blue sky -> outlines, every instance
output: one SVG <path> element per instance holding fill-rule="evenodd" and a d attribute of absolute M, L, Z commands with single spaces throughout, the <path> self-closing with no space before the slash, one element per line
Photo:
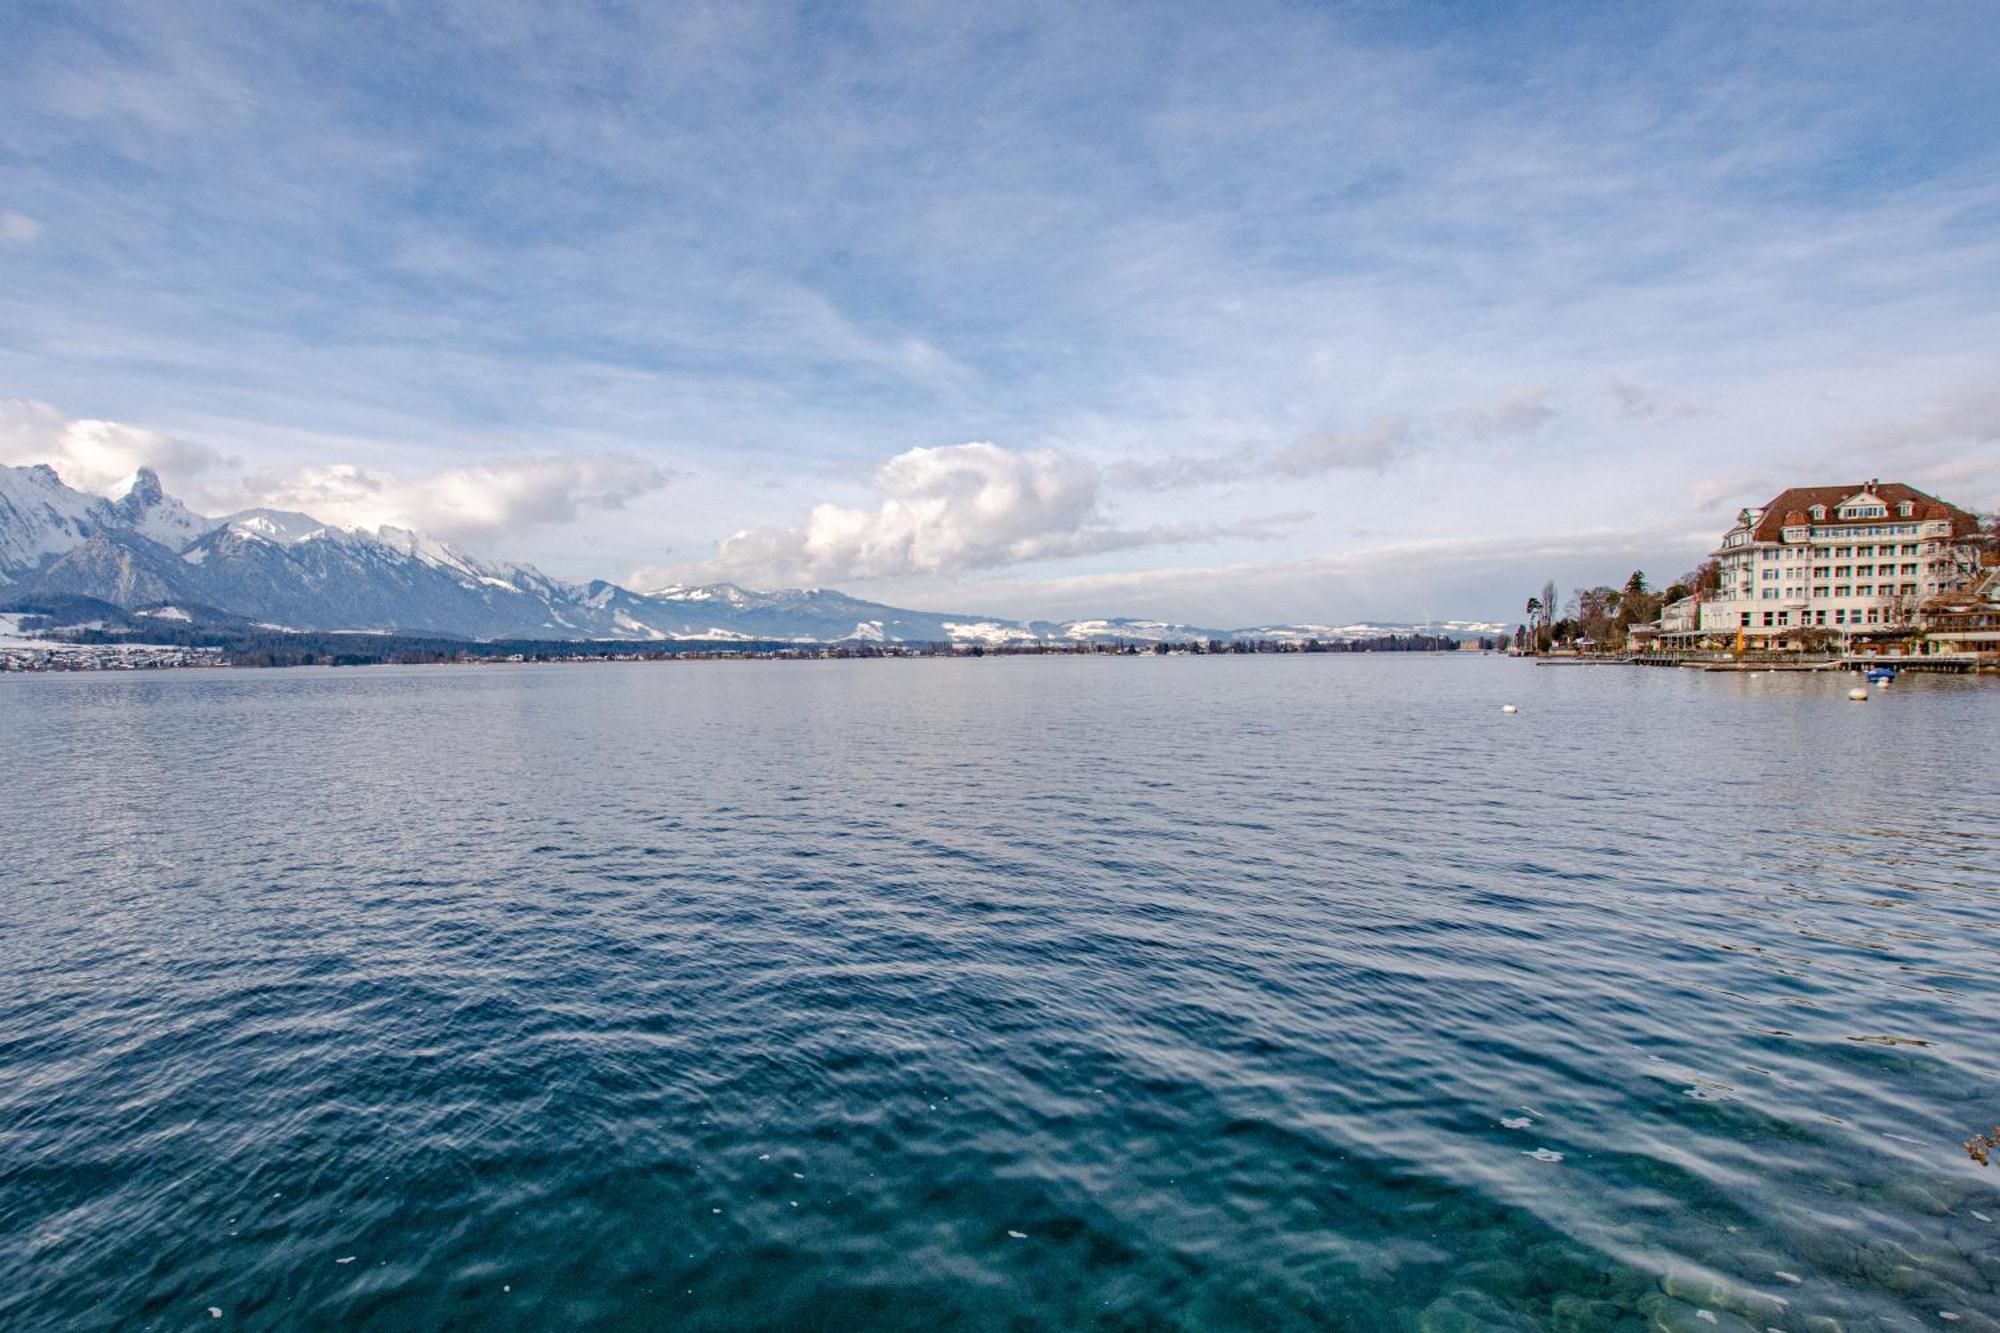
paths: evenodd
<path fill-rule="evenodd" d="M 1546 574 L 1568 585 L 1688 568 L 1734 510 L 1788 484 L 1899 477 L 1976 508 L 2000 506 L 2000 31 L 1990 4 L 1109 6 L 41 5 L 12 0 L 0 60 L 0 462 L 50 461 L 79 484 L 106 485 L 142 461 L 208 511 L 271 503 L 350 523 L 408 522 L 566 576 L 822 583 L 919 606 L 1013 614 L 1157 614 L 1208 623 L 1509 614 Z"/>

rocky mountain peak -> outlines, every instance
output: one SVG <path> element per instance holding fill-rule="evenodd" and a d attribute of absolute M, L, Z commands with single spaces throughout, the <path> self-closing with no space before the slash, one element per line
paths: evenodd
<path fill-rule="evenodd" d="M 127 480 L 119 490 L 112 493 L 112 497 L 122 505 L 130 509 L 150 507 L 161 503 L 165 497 L 164 489 L 157 473 L 149 467 L 142 466 Z"/>

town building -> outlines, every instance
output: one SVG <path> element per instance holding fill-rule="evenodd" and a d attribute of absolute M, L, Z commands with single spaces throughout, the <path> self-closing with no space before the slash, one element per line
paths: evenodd
<path fill-rule="evenodd" d="M 1678 604 L 1667 609 L 1661 638 L 1670 642 L 1691 638 L 1758 649 L 1794 649 L 1833 645 L 1859 650 L 1916 639 L 1924 606 L 1968 597 L 1981 578 L 1978 520 L 1970 512 L 1907 485 L 1872 480 L 1862 485 L 1804 487 L 1785 490 L 1762 507 L 1743 509 L 1713 555 L 1720 581 L 1716 590 L 1699 595 L 1691 629 L 1688 608 Z"/>
<path fill-rule="evenodd" d="M 1974 655 L 1985 657 L 2000 655 L 2000 564 L 1988 566 L 1971 587 L 1942 594 L 1927 602 L 1920 612 L 1924 631 L 1924 652 L 1931 654 Z"/>

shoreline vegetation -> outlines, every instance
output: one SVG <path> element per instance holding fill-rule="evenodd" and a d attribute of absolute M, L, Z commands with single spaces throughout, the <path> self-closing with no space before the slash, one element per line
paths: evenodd
<path fill-rule="evenodd" d="M 130 635 L 102 628 L 71 630 L 0 646 L 0 672 L 169 669 L 173 668 L 487 664 L 705 660 L 827 660 L 831 659 L 1313 654 L 1407 652 L 1501 651 L 1507 644 L 1503 635 L 1457 639 L 1447 635 L 1394 634 L 1348 639 L 1159 641 L 1131 640 L 991 644 L 936 642 L 741 640 L 466 640 L 420 634 L 217 630 L 161 625 L 148 627 L 144 644 Z M 37 630 L 31 616 L 22 621 L 23 630 Z"/>
<path fill-rule="evenodd" d="M 1621 588 L 1603 585 L 1572 591 L 1564 603 L 1553 580 L 1548 581 L 1524 603 L 1524 621 L 1518 624 L 1510 642 L 1517 653 L 1538 654 L 1577 650 L 1581 646 L 1604 656 L 1623 654 L 1634 627 L 1658 621 L 1664 608 L 1690 596 L 1713 594 L 1720 586 L 1720 567 L 1712 557 L 1656 592 L 1643 571 L 1634 569 Z"/>

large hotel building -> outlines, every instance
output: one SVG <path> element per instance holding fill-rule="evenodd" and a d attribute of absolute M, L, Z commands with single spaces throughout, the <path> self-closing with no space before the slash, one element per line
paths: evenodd
<path fill-rule="evenodd" d="M 1713 555 L 1720 572 L 1720 588 L 1668 609 L 1662 627 L 1672 637 L 1741 641 L 1750 647 L 1790 647 L 1799 642 L 1803 628 L 1825 628 L 1849 640 L 1908 632 L 1925 603 L 1967 591 L 1980 576 L 1976 518 L 1969 512 L 1906 485 L 1871 481 L 1863 485 L 1787 489 L 1762 507 L 1743 510 Z"/>

